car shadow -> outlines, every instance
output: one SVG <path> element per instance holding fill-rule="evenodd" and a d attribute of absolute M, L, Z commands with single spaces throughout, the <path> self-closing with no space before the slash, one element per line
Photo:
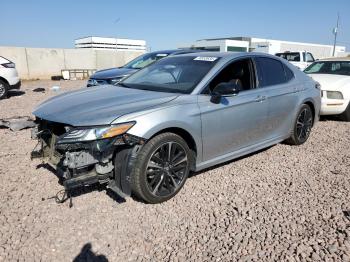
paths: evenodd
<path fill-rule="evenodd" d="M 23 91 L 13 90 L 9 90 L 7 94 L 7 99 L 11 98 L 12 97 L 16 97 L 24 95 L 26 93 Z"/>
<path fill-rule="evenodd" d="M 96 191 L 101 192 L 105 190 L 107 195 L 115 201 L 120 204 L 126 202 L 125 198 L 124 198 L 113 192 L 107 188 L 106 189 L 106 185 L 102 185 L 98 183 L 90 185 L 78 187 L 73 190 L 70 190 L 70 196 L 74 198 L 82 195 L 90 193 Z M 63 186 L 64 178 L 60 175 L 57 172 L 52 166 L 46 163 L 42 163 L 38 165 L 37 165 L 36 169 L 38 169 L 43 168 L 47 170 L 57 178 L 60 185 Z"/>
<path fill-rule="evenodd" d="M 82 248 L 80 252 L 72 261 L 73 262 L 84 262 L 88 261 L 99 262 L 108 262 L 108 260 L 106 256 L 102 254 L 98 254 L 98 255 L 94 252 L 92 251 L 92 247 L 91 243 L 86 243 Z"/>
<path fill-rule="evenodd" d="M 341 118 L 343 117 L 336 115 L 329 115 L 327 116 L 321 116 L 320 119 L 321 122 L 333 121 L 342 122 L 347 122 L 343 119 Z"/>
<path fill-rule="evenodd" d="M 43 168 L 47 170 L 58 178 L 58 183 L 63 186 L 63 177 L 59 175 L 55 169 L 50 165 L 46 163 L 41 163 L 36 166 L 36 169 L 40 169 Z"/>
<path fill-rule="evenodd" d="M 224 166 L 241 160 L 253 156 L 262 152 L 264 152 L 275 146 L 276 145 L 272 145 L 272 146 L 259 150 L 231 160 L 226 161 L 222 163 L 209 167 L 197 172 L 192 172 L 190 173 L 188 178 L 191 178 L 202 174 L 215 169 L 220 168 Z"/>

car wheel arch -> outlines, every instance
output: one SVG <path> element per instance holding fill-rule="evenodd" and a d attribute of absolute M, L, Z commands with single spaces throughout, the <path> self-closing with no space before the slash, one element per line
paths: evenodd
<path fill-rule="evenodd" d="M 0 81 L 2 81 L 6 83 L 8 86 L 9 84 L 9 82 L 4 78 L 0 76 Z"/>
<path fill-rule="evenodd" d="M 305 104 L 309 106 L 311 108 L 313 117 L 314 120 L 317 118 L 315 106 L 313 102 L 309 100 L 307 100 L 302 103 Z M 314 123 L 315 121 L 313 121 L 313 125 Z"/>
<path fill-rule="evenodd" d="M 195 169 L 196 163 L 196 159 L 198 155 L 198 146 L 196 141 L 189 131 L 185 130 L 184 128 L 178 127 L 169 127 L 159 130 L 153 134 L 151 136 L 148 140 L 149 140 L 158 135 L 164 133 L 173 133 L 179 136 L 184 139 L 193 153 L 193 157 L 192 161 L 191 170 L 194 171 Z"/>

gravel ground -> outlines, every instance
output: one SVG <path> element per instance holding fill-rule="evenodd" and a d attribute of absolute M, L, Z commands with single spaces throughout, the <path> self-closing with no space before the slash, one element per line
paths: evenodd
<path fill-rule="evenodd" d="M 296 147 L 280 144 L 241 159 L 192 175 L 179 194 L 168 202 L 156 205 L 147 205 L 129 198 L 124 202 L 99 186 L 79 191 L 73 201 L 74 206 L 70 209 L 67 203 L 57 205 L 51 197 L 62 189 L 53 173 L 42 166 L 40 160 L 30 161 L 29 155 L 36 142 L 30 140 L 30 130 L 14 132 L 7 129 L 0 129 L 0 173 L 2 181 L 0 188 L 0 261 L 73 261 L 141 261 L 195 261 L 350 261 L 350 123 L 326 120 L 318 123 L 306 144 Z M 65 82 L 33 81 L 23 83 L 22 93 L 15 92 L 9 99 L 0 101 L 0 118 L 29 115 L 35 105 L 47 98 L 58 93 L 49 89 L 58 83 L 61 87 L 60 92 L 84 85 L 83 81 Z M 43 87 L 48 90 L 44 93 L 33 93 L 32 88 Z"/>

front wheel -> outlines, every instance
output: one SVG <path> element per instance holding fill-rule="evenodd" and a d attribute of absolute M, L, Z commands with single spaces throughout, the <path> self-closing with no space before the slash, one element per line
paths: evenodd
<path fill-rule="evenodd" d="M 140 150 L 131 175 L 131 183 L 133 192 L 145 201 L 149 203 L 159 203 L 168 200 L 177 194 L 184 184 L 188 176 L 190 170 L 191 158 L 190 156 L 191 152 L 186 142 L 178 135 L 171 133 L 164 133 L 154 137 Z"/>
<path fill-rule="evenodd" d="M 314 119 L 312 111 L 309 105 L 305 104 L 303 104 L 297 115 L 297 117 L 294 124 L 291 136 L 285 141 L 289 144 L 294 145 L 300 145 L 306 142 L 311 132 L 311 127 L 312 129 Z"/>

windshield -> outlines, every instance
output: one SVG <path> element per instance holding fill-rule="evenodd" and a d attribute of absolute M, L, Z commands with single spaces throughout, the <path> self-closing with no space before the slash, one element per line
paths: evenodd
<path fill-rule="evenodd" d="M 350 61 L 320 61 L 312 64 L 304 70 L 305 73 L 310 74 L 328 74 L 345 75 L 350 76 Z"/>
<path fill-rule="evenodd" d="M 149 53 L 140 56 L 123 66 L 124 68 L 135 69 L 140 69 L 155 62 L 156 61 L 165 57 L 169 55 L 168 53 Z"/>
<path fill-rule="evenodd" d="M 291 53 L 277 53 L 276 56 L 280 57 L 292 62 L 300 62 L 300 53 L 298 52 L 295 52 Z"/>
<path fill-rule="evenodd" d="M 163 92 L 182 93 L 187 94 L 191 93 L 195 87 L 216 63 L 220 59 L 217 57 L 205 57 L 183 56 L 177 57 L 170 57 L 153 64 L 135 73 L 123 81 L 120 85 L 131 88 Z"/>

